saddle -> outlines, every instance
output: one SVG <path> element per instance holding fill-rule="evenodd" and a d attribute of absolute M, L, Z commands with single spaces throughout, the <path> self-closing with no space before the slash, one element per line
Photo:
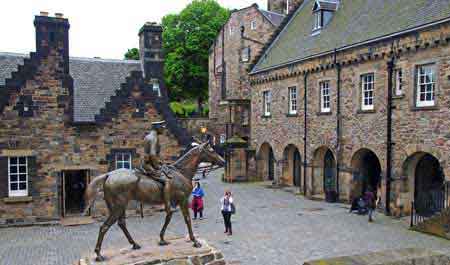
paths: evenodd
<path fill-rule="evenodd" d="M 158 170 L 149 170 L 145 168 L 142 166 L 135 168 L 135 172 L 136 174 L 139 178 L 144 177 L 146 177 L 156 181 L 160 183 L 165 184 L 167 180 L 173 179 L 170 175 L 170 171 L 172 171 L 174 167 L 166 165 L 164 165 Z M 162 177 L 163 174 L 167 178 Z"/>

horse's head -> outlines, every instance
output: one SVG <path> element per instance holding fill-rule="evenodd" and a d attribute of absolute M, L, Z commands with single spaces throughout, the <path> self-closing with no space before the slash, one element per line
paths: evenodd
<path fill-rule="evenodd" d="M 198 146 L 199 149 L 200 159 L 201 162 L 208 162 L 218 166 L 221 167 L 225 166 L 225 160 L 218 154 L 217 154 L 211 146 L 208 140 L 207 142 L 203 143 Z"/>

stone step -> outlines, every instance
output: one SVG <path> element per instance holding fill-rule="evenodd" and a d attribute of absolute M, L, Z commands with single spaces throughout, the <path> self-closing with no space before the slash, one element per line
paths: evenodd
<path fill-rule="evenodd" d="M 430 264 L 437 265 L 450 265 L 450 256 L 434 252 L 426 249 L 408 248 L 409 249 L 386 250 L 388 251 L 374 252 L 361 255 L 337 257 L 335 258 L 315 260 L 305 262 L 304 265 L 426 265 Z"/>

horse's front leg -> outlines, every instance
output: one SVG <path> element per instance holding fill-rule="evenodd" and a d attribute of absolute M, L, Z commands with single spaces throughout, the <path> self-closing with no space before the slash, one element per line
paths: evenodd
<path fill-rule="evenodd" d="M 197 248 L 200 248 L 201 246 L 200 242 L 197 241 L 195 237 L 193 232 L 189 210 L 188 206 L 186 202 L 185 202 L 180 205 L 180 206 L 184 219 L 188 229 L 189 235 L 191 241 L 194 242 L 193 246 Z"/>

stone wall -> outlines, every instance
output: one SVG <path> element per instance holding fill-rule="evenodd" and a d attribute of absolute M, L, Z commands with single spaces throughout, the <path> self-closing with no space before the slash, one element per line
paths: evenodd
<path fill-rule="evenodd" d="M 274 12 L 281 13 L 279 14 L 284 14 L 290 12 L 291 12 L 303 2 L 303 0 L 268 0 L 268 10 Z"/>
<path fill-rule="evenodd" d="M 324 194 L 324 157 L 328 149 L 339 164 L 340 171 L 339 180 L 340 200 L 349 200 L 360 193 L 363 185 L 357 175 L 366 153 L 375 155 L 381 168 L 381 182 L 378 188 L 378 194 L 385 206 L 386 188 L 387 116 L 388 61 L 391 57 L 391 42 L 380 42 L 340 52 L 335 57 L 341 68 L 340 126 L 340 136 L 337 135 L 337 90 L 338 68 L 334 61 L 334 54 L 305 61 L 289 67 L 284 67 L 253 75 L 252 82 L 251 144 L 261 159 L 268 156 L 260 153 L 260 149 L 263 144 L 268 144 L 273 150 L 276 162 L 274 163 L 276 178 L 280 180 L 284 163 L 283 153 L 288 145 L 295 145 L 307 167 L 302 169 L 302 184 L 306 182 L 306 193 L 311 196 Z M 409 214 L 411 202 L 414 198 L 414 168 L 417 164 L 414 158 L 417 154 L 426 153 L 436 157 L 449 181 L 450 165 L 448 161 L 450 150 L 449 123 L 446 118 L 450 114 L 447 106 L 450 101 L 449 87 L 450 27 L 445 25 L 419 32 L 396 39 L 396 51 L 395 69 L 401 68 L 403 72 L 403 95 L 393 97 L 392 132 L 393 148 L 391 194 L 390 199 L 393 215 Z M 437 67 L 436 105 L 429 108 L 415 108 L 415 72 L 418 65 L 432 63 Z M 374 99 L 374 110 L 367 111 L 361 110 L 361 74 L 374 73 L 375 78 Z M 319 83 L 329 80 L 331 89 L 331 112 L 321 114 Z M 288 115 L 288 88 L 292 86 L 296 86 L 298 92 L 297 115 Z M 270 117 L 263 117 L 262 91 L 272 91 L 272 111 Z M 307 99 L 306 125 L 304 108 L 305 88 Z M 259 178 L 264 178 L 264 168 L 259 168 Z"/>

